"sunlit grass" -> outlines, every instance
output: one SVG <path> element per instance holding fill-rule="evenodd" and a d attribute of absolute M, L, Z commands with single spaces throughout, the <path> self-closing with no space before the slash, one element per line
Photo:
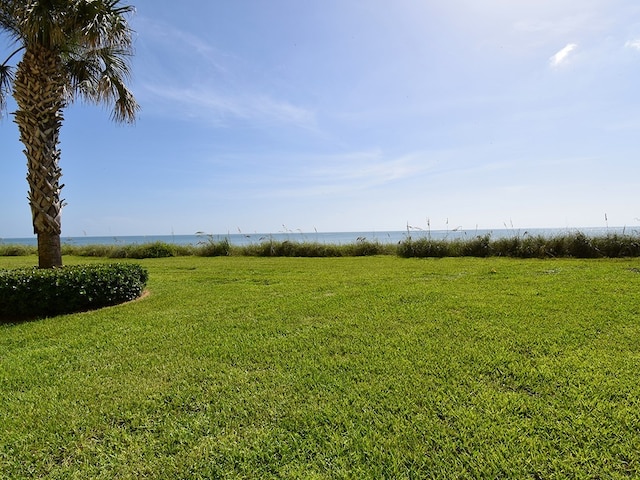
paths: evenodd
<path fill-rule="evenodd" d="M 103 310 L 0 327 L 0 472 L 6 478 L 631 478 L 640 475 L 640 321 L 638 260 L 401 259 L 394 256 L 338 258 L 187 257 L 137 260 L 151 272 L 147 299 Z M 0 257 L 0 268 L 35 264 L 35 257 Z M 72 257 L 66 263 L 102 261 L 98 259 Z"/>

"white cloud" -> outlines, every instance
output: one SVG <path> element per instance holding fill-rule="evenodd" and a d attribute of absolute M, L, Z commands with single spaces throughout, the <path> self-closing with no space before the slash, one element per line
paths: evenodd
<path fill-rule="evenodd" d="M 576 49 L 578 45 L 574 43 L 570 43 L 563 48 L 550 58 L 550 65 L 553 67 L 557 67 L 565 62 L 570 53 Z"/>
<path fill-rule="evenodd" d="M 253 198 L 309 198 L 330 195 L 352 195 L 358 192 L 377 190 L 396 184 L 406 186 L 413 181 L 438 168 L 438 155 L 427 152 L 411 152 L 400 156 L 389 155 L 379 148 L 374 149 L 330 154 L 304 155 L 293 153 L 270 153 L 247 157 L 227 156 L 223 159 L 218 156 L 210 162 L 216 166 L 216 182 L 224 176 L 223 184 L 251 186 Z M 258 165 L 280 165 L 276 168 L 263 170 Z M 234 165 L 233 169 L 225 169 L 224 165 Z M 217 190 L 214 195 L 221 194 Z"/>
<path fill-rule="evenodd" d="M 213 123 L 221 125 L 226 123 L 225 119 L 233 118 L 252 122 L 267 123 L 277 122 L 277 123 L 294 125 L 300 128 L 315 129 L 315 114 L 310 110 L 296 106 L 286 101 L 275 99 L 263 94 L 217 92 L 215 88 L 208 88 L 204 86 L 192 87 L 182 87 L 163 85 L 144 84 L 143 89 L 153 97 L 157 108 L 163 100 L 174 117 L 178 111 L 183 118 L 205 119 Z"/>
<path fill-rule="evenodd" d="M 203 121 L 218 126 L 225 126 L 234 120 L 263 125 L 289 125 L 313 131 L 317 130 L 315 112 L 285 99 L 286 91 L 279 94 L 270 93 L 275 89 L 267 78 L 266 85 L 254 82 L 255 72 L 250 63 L 230 52 L 222 50 L 204 37 L 159 21 L 142 18 L 137 20 L 137 29 L 143 31 L 146 44 L 141 47 L 149 49 L 140 56 L 140 62 L 144 62 L 146 77 L 139 82 L 138 97 L 148 105 L 148 111 L 169 115 L 177 119 Z M 167 62 L 158 52 L 170 52 L 171 63 Z"/>
<path fill-rule="evenodd" d="M 630 48 L 632 48 L 640 51 L 640 39 L 635 39 L 626 42 L 625 47 Z"/>
<path fill-rule="evenodd" d="M 310 169 L 313 180 L 322 179 L 335 184 L 343 182 L 350 185 L 354 182 L 365 188 L 381 185 L 391 182 L 416 177 L 427 171 L 432 170 L 437 163 L 428 152 L 414 152 L 399 156 L 388 156 L 380 149 L 360 151 L 335 155 L 321 156 L 315 159 L 315 164 L 319 167 Z"/>

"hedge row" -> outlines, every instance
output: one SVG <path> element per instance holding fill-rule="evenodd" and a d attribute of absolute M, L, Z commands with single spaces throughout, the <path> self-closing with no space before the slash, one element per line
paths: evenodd
<path fill-rule="evenodd" d="M 9 320 L 51 316 L 93 309 L 125 302 L 139 297 L 145 288 L 148 277 L 147 269 L 134 264 L 68 265 L 57 269 L 44 269 L 32 268 L 5 270 L 0 270 L 0 320 Z"/>

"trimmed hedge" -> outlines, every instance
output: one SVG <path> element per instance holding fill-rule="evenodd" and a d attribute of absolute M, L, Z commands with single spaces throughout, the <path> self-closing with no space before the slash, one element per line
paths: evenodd
<path fill-rule="evenodd" d="M 51 316 L 99 308 L 126 302 L 139 297 L 142 293 L 148 279 L 148 271 L 139 265 L 129 264 L 70 265 L 54 269 L 27 268 L 23 269 L 0 270 L 0 320 L 10 320 Z"/>

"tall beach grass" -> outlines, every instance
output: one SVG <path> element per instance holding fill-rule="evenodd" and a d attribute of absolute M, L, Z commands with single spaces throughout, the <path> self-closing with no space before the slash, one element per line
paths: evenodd
<path fill-rule="evenodd" d="M 619 258 L 640 256 L 640 234 L 614 233 L 593 237 L 578 231 L 554 236 L 533 235 L 525 234 L 493 239 L 489 234 L 462 239 L 435 239 L 428 235 L 413 236 L 408 233 L 405 239 L 395 244 L 361 238 L 349 244 L 329 244 L 315 241 L 279 240 L 269 237 L 247 245 L 232 245 L 228 238 L 216 239 L 209 237 L 195 244 L 184 245 L 158 241 L 138 244 L 127 244 L 63 245 L 63 255 L 120 259 L 130 258 L 134 259 L 191 256 L 210 257 L 225 256 L 274 257 L 343 257 L 385 255 L 396 255 L 407 258 L 412 257 L 500 257 L 523 258 Z M 16 244 L 0 244 L 0 256 L 22 256 L 36 254 L 36 247 Z"/>

